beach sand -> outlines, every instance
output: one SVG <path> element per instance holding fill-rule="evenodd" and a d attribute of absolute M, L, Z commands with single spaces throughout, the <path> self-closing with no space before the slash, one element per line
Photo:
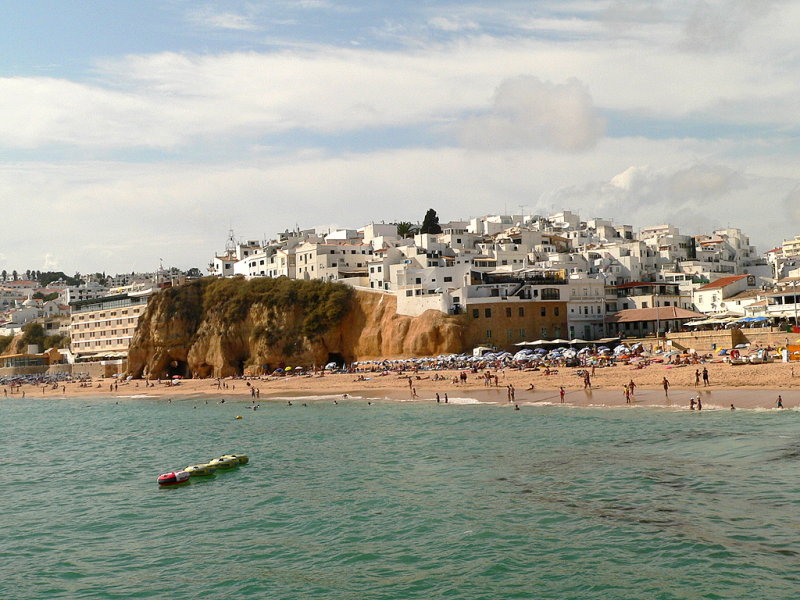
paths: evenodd
<path fill-rule="evenodd" d="M 729 409 L 732 403 L 738 408 L 774 408 L 779 393 L 786 408 L 800 407 L 800 364 L 778 363 L 732 366 L 721 362 L 696 365 L 676 367 L 654 364 L 641 369 L 623 365 L 596 369 L 591 390 L 586 390 L 577 368 L 561 368 L 557 374 L 545 375 L 543 371 L 522 371 L 509 369 L 491 372 L 499 377 L 498 385 L 485 386 L 481 374 L 468 373 L 466 384 L 453 384 L 452 379 L 461 371 L 423 371 L 412 373 L 381 375 L 377 373 L 338 374 L 321 376 L 295 376 L 249 380 L 235 379 L 222 380 L 228 389 L 218 389 L 215 379 L 182 380 L 179 385 L 171 386 L 165 380 L 148 388 L 143 380 L 120 382 L 116 390 L 111 390 L 114 379 L 95 380 L 92 387 L 81 387 L 76 383 L 60 384 L 57 390 L 31 385 L 22 385 L 27 398 L 103 397 L 169 399 L 199 397 L 251 403 L 251 385 L 260 391 L 259 403 L 295 397 L 313 401 L 331 401 L 346 394 L 351 398 L 425 402 L 434 402 L 437 392 L 442 402 L 446 393 L 454 405 L 477 401 L 523 407 L 533 405 L 560 404 L 560 386 L 565 390 L 564 404 L 579 406 L 626 406 L 623 385 L 633 380 L 636 386 L 631 405 L 676 408 L 687 408 L 691 397 L 700 395 L 705 409 Z M 710 385 L 695 387 L 695 369 L 708 368 Z M 508 384 L 515 387 L 514 403 L 508 401 Z M 670 381 L 669 393 L 665 394 L 662 385 L 664 376 Z M 436 373 L 445 379 L 437 381 L 430 379 Z M 412 387 L 416 390 L 417 398 L 412 397 Z M 20 398 L 18 392 L 7 397 Z M 361 374 L 367 380 L 357 381 Z"/>

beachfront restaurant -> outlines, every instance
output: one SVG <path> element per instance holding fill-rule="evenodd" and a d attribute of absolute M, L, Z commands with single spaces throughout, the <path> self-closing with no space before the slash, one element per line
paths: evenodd
<path fill-rule="evenodd" d="M 623 310 L 609 315 L 606 319 L 607 330 L 609 334 L 616 334 L 622 337 L 643 337 L 659 333 L 679 331 L 686 322 L 694 321 L 706 317 L 703 314 L 673 306 L 659 307 Z"/>

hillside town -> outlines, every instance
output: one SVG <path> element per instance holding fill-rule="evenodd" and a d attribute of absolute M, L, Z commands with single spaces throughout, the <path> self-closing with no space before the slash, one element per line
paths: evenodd
<path fill-rule="evenodd" d="M 470 346 L 507 350 L 550 343 L 601 343 L 624 338 L 664 337 L 675 332 L 757 327 L 799 333 L 797 284 L 800 280 L 800 235 L 760 254 L 740 228 L 729 228 L 700 233 L 683 233 L 669 224 L 640 229 L 599 218 L 585 220 L 569 210 L 547 215 L 492 215 L 441 224 L 432 208 L 421 225 L 406 223 L 371 223 L 359 229 L 287 230 L 268 240 L 238 239 L 231 230 L 224 248 L 210 259 L 206 271 L 213 277 L 316 279 L 346 284 L 356 289 L 395 298 L 397 314 L 416 317 L 430 310 L 467 319 Z M 0 285 L 0 334 L 7 340 L 20 335 L 30 343 L 0 357 L 0 367 L 43 366 L 51 362 L 123 364 L 138 321 L 150 298 L 161 290 L 204 275 L 197 268 L 187 272 L 161 268 L 153 272 L 106 276 L 98 274 L 46 282 L 6 275 Z"/>

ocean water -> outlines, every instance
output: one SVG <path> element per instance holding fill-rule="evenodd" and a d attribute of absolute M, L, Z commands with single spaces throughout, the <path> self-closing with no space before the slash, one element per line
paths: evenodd
<path fill-rule="evenodd" d="M 386 402 L 307 400 L 308 406 L 264 403 L 255 413 L 242 404 L 195 400 L 4 400 L 0 406 L 0 446 L 5 457 L 0 474 L 0 599 L 254 598 L 289 599 L 693 599 L 795 599 L 800 597 L 800 411 L 738 411 L 694 412 L 656 409 L 531 407 L 516 412 L 504 406 L 406 404 Z M 250 465 L 178 488 L 158 489 L 158 474 L 231 452 L 250 454 Z"/>

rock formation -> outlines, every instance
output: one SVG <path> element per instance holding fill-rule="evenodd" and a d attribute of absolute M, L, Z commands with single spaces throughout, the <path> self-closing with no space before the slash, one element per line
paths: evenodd
<path fill-rule="evenodd" d="M 128 371 L 133 376 L 210 376 L 221 377 L 249 372 L 258 373 L 284 365 L 321 366 L 332 360 L 349 362 L 369 359 L 425 356 L 464 351 L 464 327 L 462 318 L 430 310 L 417 317 L 397 315 L 395 296 L 376 292 L 356 291 L 338 284 L 289 280 L 205 280 L 160 293 L 152 298 L 140 320 L 129 350 Z"/>

